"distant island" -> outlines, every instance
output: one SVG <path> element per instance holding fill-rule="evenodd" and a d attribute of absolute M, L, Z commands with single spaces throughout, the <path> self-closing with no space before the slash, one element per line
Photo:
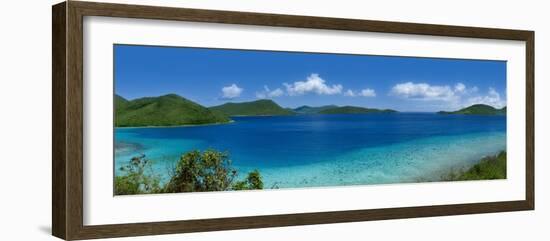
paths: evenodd
<path fill-rule="evenodd" d="M 289 108 L 284 108 L 280 106 L 272 100 L 263 99 L 255 101 L 235 103 L 231 102 L 217 106 L 211 107 L 209 109 L 216 112 L 224 114 L 228 116 L 262 116 L 285 115 L 289 115 L 326 114 L 359 114 L 382 113 L 394 113 L 398 111 L 387 109 L 382 109 L 368 108 L 353 106 L 345 106 L 329 105 L 314 107 L 305 105 L 293 109 Z"/>
<path fill-rule="evenodd" d="M 397 111 L 389 109 L 380 109 L 368 108 L 352 106 L 344 106 L 342 107 L 337 107 L 326 109 L 319 111 L 319 114 L 360 114 L 379 113 L 396 113 Z"/>
<path fill-rule="evenodd" d="M 133 100 L 128 100 L 116 94 L 114 99 L 115 109 L 115 127 L 122 127 L 172 126 L 187 125 L 218 124 L 232 122 L 230 116 L 268 116 L 291 115 L 326 114 L 363 114 L 386 113 L 396 113 L 397 111 L 390 109 L 383 109 L 369 108 L 354 106 L 345 106 L 329 105 L 314 107 L 305 105 L 295 108 L 283 108 L 272 100 L 264 99 L 247 102 L 229 102 L 221 105 L 210 107 L 206 107 L 175 94 L 169 94 L 157 97 L 146 97 Z M 488 105 L 480 104 L 476 104 L 456 111 L 439 111 L 438 114 L 494 115 L 506 115 L 506 107 L 498 109 Z"/>
<path fill-rule="evenodd" d="M 480 104 L 476 104 L 456 111 L 447 112 L 449 111 L 440 111 L 436 113 L 441 114 L 457 114 L 476 115 L 506 115 L 506 107 L 505 107 L 498 109 L 488 105 Z"/>
<path fill-rule="evenodd" d="M 315 107 L 305 105 L 297 108 L 293 109 L 294 112 L 298 114 L 358 114 L 381 113 L 394 113 L 398 111 L 388 109 L 382 109 L 368 108 L 353 106 L 347 106 L 327 105 L 323 106 Z"/>
<path fill-rule="evenodd" d="M 213 111 L 218 113 L 222 113 L 228 116 L 261 116 L 284 115 L 291 115 L 296 114 L 288 109 L 283 108 L 273 101 L 267 99 L 255 100 L 257 101 L 235 103 L 231 102 L 216 106 L 208 108 Z"/>
<path fill-rule="evenodd" d="M 333 105 L 328 105 L 316 107 L 313 107 L 305 105 L 293 109 L 291 110 L 298 114 L 317 114 L 321 111 L 328 109 L 336 108 L 339 106 Z"/>
<path fill-rule="evenodd" d="M 157 126 L 197 125 L 201 124 L 224 123 L 231 122 L 230 118 L 222 114 L 217 113 L 196 103 L 175 94 L 169 94 L 164 96 L 154 97 L 149 97 L 141 98 L 129 101 L 119 95 L 115 95 L 115 127 L 134 127 Z"/>
<path fill-rule="evenodd" d="M 180 96 L 176 94 L 168 94 L 163 96 L 153 97 L 145 97 L 132 100 L 128 100 L 121 96 L 115 95 L 114 99 L 115 111 L 115 127 L 150 127 L 196 125 L 211 124 L 219 124 L 232 122 L 230 116 L 270 116 L 293 115 L 322 114 L 361 114 L 384 113 L 393 113 L 398 111 L 387 109 L 383 109 L 367 108 L 355 106 L 344 106 L 330 105 L 315 107 L 305 105 L 297 108 L 283 108 L 272 100 L 264 99 L 247 102 L 229 102 L 218 106 L 206 107 Z"/>

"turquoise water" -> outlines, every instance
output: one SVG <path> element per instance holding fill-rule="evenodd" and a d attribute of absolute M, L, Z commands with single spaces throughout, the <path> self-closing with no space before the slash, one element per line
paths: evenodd
<path fill-rule="evenodd" d="M 274 116 L 270 117 L 234 117 L 235 122 L 229 124 L 205 126 L 158 128 L 116 128 L 115 133 L 115 172 L 132 157 L 142 153 L 153 160 L 153 168 L 165 181 L 168 177 L 168 170 L 173 167 L 181 154 L 190 150 L 211 148 L 229 152 L 234 165 L 242 175 L 251 170 L 256 169 L 260 170 L 266 187 L 292 188 L 305 187 L 395 183 L 430 181 L 436 180 L 451 169 L 467 168 L 483 157 L 506 149 L 506 116 L 494 116 L 439 115 L 429 113 L 401 113 L 399 114 Z"/>

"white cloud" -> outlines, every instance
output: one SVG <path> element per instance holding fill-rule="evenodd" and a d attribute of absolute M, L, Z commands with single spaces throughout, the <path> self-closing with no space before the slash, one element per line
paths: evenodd
<path fill-rule="evenodd" d="M 269 96 L 272 97 L 277 97 L 283 95 L 284 91 L 279 88 L 278 88 L 274 90 L 270 92 L 269 91 Z"/>
<path fill-rule="evenodd" d="M 364 97 L 375 97 L 376 95 L 376 94 L 375 90 L 367 88 L 355 93 L 353 90 L 349 89 L 345 92 L 344 91 L 344 96 L 351 97 L 361 96 Z"/>
<path fill-rule="evenodd" d="M 391 95 L 413 100 L 432 101 L 436 101 L 441 108 L 446 108 L 450 110 L 466 107 L 475 104 L 486 104 L 498 108 L 506 107 L 506 100 L 493 88 L 489 88 L 487 95 L 478 95 L 478 87 L 468 87 L 462 83 L 457 83 L 452 87 L 448 85 L 444 85 L 438 86 L 425 83 L 419 83 L 407 82 L 398 84 L 392 87 L 390 94 Z"/>
<path fill-rule="evenodd" d="M 244 89 L 239 87 L 235 84 L 231 84 L 233 85 L 227 86 L 222 88 L 222 98 L 227 99 L 232 99 L 236 98 L 240 96 Z"/>
<path fill-rule="evenodd" d="M 489 88 L 487 95 L 483 96 L 477 96 L 469 98 L 466 102 L 465 106 L 467 106 L 475 104 L 483 104 L 490 105 L 497 108 L 501 108 L 505 106 L 506 106 L 506 100 L 502 99 L 500 95 L 495 89 L 491 88 Z"/>
<path fill-rule="evenodd" d="M 459 82 L 454 86 L 454 90 L 455 94 L 470 94 L 474 93 L 478 91 L 478 87 L 476 86 L 470 88 L 466 88 L 468 87 L 462 83 Z"/>
<path fill-rule="evenodd" d="M 372 89 L 367 88 L 362 90 L 361 91 L 359 94 L 360 96 L 367 97 L 374 97 L 376 96 L 376 92 Z"/>
<path fill-rule="evenodd" d="M 454 88 L 455 92 L 462 93 L 466 90 L 466 86 L 462 83 L 457 83 Z"/>
<path fill-rule="evenodd" d="M 353 97 L 357 96 L 356 95 L 352 90 L 348 89 L 345 93 L 344 91 L 344 96 Z"/>
<path fill-rule="evenodd" d="M 288 94 L 292 96 L 305 94 L 311 92 L 321 95 L 330 95 L 339 94 L 342 92 L 343 86 L 339 84 L 330 86 L 325 84 L 325 80 L 320 77 L 319 75 L 314 73 L 307 77 L 307 81 L 297 81 L 292 84 L 284 83 Z"/>
<path fill-rule="evenodd" d="M 455 93 L 451 87 L 447 85 L 443 86 L 430 85 L 426 83 L 419 83 L 407 82 L 398 84 L 392 87 L 390 94 L 396 96 L 410 99 L 421 100 L 437 100 L 450 101 L 455 98 Z"/>
<path fill-rule="evenodd" d="M 274 90 L 270 90 L 268 86 L 264 86 L 264 90 L 260 92 L 256 92 L 256 97 L 260 99 L 271 98 L 278 97 L 284 94 L 284 92 L 282 89 L 278 88 Z"/>

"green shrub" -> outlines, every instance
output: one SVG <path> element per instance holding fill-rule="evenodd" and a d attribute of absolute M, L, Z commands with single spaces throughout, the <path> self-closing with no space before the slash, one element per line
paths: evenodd
<path fill-rule="evenodd" d="M 237 171 L 231 167 L 231 161 L 226 153 L 218 152 L 213 150 L 209 150 L 202 152 L 196 150 L 187 153 L 181 157 L 171 178 L 165 188 L 165 192 L 192 192 L 215 191 L 222 191 L 230 189 L 232 183 L 237 175 Z"/>
<path fill-rule="evenodd" d="M 239 181 L 234 184 L 233 187 L 234 190 L 248 190 L 263 189 L 263 183 L 260 172 L 257 170 L 253 170 L 255 171 L 249 172 L 247 178 L 243 181 Z"/>
<path fill-rule="evenodd" d="M 150 161 L 146 159 L 144 155 L 132 158 L 129 164 L 121 168 L 125 175 L 115 177 L 115 195 L 143 194 L 152 193 L 168 193 L 191 192 L 219 191 L 236 190 L 244 190 L 263 189 L 263 184 L 261 175 L 259 171 L 255 170 L 249 173 L 245 179 L 241 181 L 236 180 L 238 175 L 237 170 L 232 167 L 228 154 L 210 149 L 203 152 L 195 150 L 183 154 L 175 167 L 171 172 L 171 179 L 163 186 L 159 186 L 159 178 L 155 176 L 150 167 Z"/>
<path fill-rule="evenodd" d="M 477 180 L 506 179 L 506 171 L 507 173 L 506 164 L 506 151 L 501 151 L 500 153 L 494 156 L 486 157 L 482 159 L 479 163 L 473 166 L 466 171 L 458 171 L 460 172 L 451 171 L 448 175 L 442 177 L 443 180 L 450 181 Z"/>
<path fill-rule="evenodd" d="M 157 193 L 161 190 L 158 177 L 154 175 L 151 168 L 151 164 L 149 160 L 145 158 L 145 155 L 140 155 L 142 156 L 133 157 L 128 164 L 120 168 L 121 171 L 125 173 L 125 175 L 115 177 L 115 183 L 114 187 L 116 195 L 143 194 L 152 193 Z"/>

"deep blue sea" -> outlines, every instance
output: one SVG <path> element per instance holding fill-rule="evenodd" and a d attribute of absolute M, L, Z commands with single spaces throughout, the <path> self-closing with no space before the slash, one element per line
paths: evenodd
<path fill-rule="evenodd" d="M 226 124 L 182 127 L 150 128 L 116 128 L 115 133 L 115 172 L 119 175 L 119 167 L 127 163 L 133 155 L 144 154 L 153 161 L 153 169 L 165 179 L 168 178 L 168 171 L 184 152 L 196 149 L 204 150 L 210 148 L 228 152 L 233 164 L 242 175 L 251 170 L 256 169 L 260 170 L 267 188 L 274 187 L 284 188 L 413 182 L 436 180 L 443 174 L 452 169 L 466 168 L 474 164 L 482 157 L 495 154 L 506 149 L 506 116 L 444 115 L 429 113 L 398 113 L 396 114 L 362 114 L 275 116 L 247 117 L 232 117 L 233 123 Z"/>

